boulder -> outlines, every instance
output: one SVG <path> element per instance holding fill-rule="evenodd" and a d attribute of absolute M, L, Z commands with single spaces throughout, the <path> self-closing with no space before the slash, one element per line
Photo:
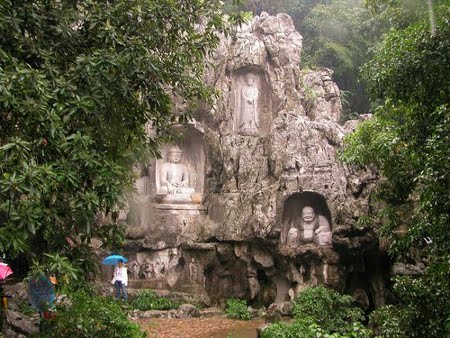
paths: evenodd
<path fill-rule="evenodd" d="M 184 319 L 185 318 L 200 317 L 201 313 L 200 312 L 194 305 L 190 304 L 182 304 L 178 309 L 177 313 L 177 317 L 180 318 Z"/>
<path fill-rule="evenodd" d="M 39 319 L 30 317 L 16 311 L 8 310 L 7 313 L 9 331 L 15 333 L 10 337 L 21 337 L 22 335 L 27 337 L 32 335 L 39 331 Z"/>
<path fill-rule="evenodd" d="M 278 310 L 282 316 L 293 316 L 293 307 L 294 309 L 292 302 L 283 302 L 278 306 Z"/>

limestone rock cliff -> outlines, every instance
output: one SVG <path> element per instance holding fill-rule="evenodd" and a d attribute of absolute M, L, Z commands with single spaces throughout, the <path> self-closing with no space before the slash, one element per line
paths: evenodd
<path fill-rule="evenodd" d="M 173 151 L 169 145 L 161 150 L 164 159 L 141 165 L 136 201 L 118 218 L 129 226 L 127 250 L 130 257 L 131 285 L 204 293 L 214 302 L 231 296 L 244 297 L 256 304 L 282 303 L 308 286 L 323 283 L 340 290 L 356 294 L 376 307 L 384 302 L 384 282 L 387 266 L 386 259 L 370 229 L 358 228 L 357 221 L 369 208 L 368 196 L 377 180 L 377 173 L 347 168 L 337 159 L 343 137 L 354 129 L 356 121 L 340 126 L 341 101 L 338 87 L 332 80 L 332 71 L 324 68 L 316 70 L 301 69 L 302 37 L 295 29 L 290 17 L 284 13 L 273 17 L 263 13 L 222 41 L 212 57 L 213 64 L 204 79 L 220 93 L 212 106 L 203 106 L 194 113 L 195 121 L 177 129 L 184 136 Z"/>

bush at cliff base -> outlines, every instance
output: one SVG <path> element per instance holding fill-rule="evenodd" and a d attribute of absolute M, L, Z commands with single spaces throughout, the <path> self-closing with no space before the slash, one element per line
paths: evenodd
<path fill-rule="evenodd" d="M 40 337 L 83 337 L 128 338 L 140 338 L 147 337 L 145 333 L 141 331 L 138 325 L 130 322 L 127 318 L 126 314 L 120 306 L 119 302 L 104 297 L 96 296 L 92 296 L 84 292 L 77 292 L 71 296 L 71 303 L 67 308 L 58 309 L 57 315 L 52 324 L 47 331 L 38 335 Z"/>
<path fill-rule="evenodd" d="M 306 289 L 294 300 L 294 314 L 295 318 L 294 323 L 290 324 L 286 323 L 277 323 L 272 325 L 264 330 L 261 335 L 262 338 L 314 338 L 318 337 L 331 338 L 367 338 L 372 336 L 370 330 L 366 329 L 362 323 L 364 318 L 362 310 L 352 305 L 353 299 L 349 296 L 340 294 L 334 291 L 321 286 Z"/>
<path fill-rule="evenodd" d="M 132 303 L 133 308 L 141 311 L 156 310 L 164 310 L 177 309 L 180 305 L 178 302 L 172 301 L 164 297 L 160 297 L 152 290 L 143 290 L 138 294 L 136 298 Z"/>
<path fill-rule="evenodd" d="M 251 319 L 251 314 L 248 308 L 247 304 L 245 300 L 235 299 L 236 298 L 231 298 L 227 300 L 226 305 L 225 313 L 227 317 L 237 319 L 247 320 Z"/>

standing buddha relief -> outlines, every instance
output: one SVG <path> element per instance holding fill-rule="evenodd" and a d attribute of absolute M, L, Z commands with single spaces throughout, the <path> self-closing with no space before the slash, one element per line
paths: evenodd
<path fill-rule="evenodd" d="M 245 80 L 240 91 L 240 114 L 238 124 L 238 130 L 240 134 L 245 135 L 257 135 L 259 130 L 259 115 L 258 117 L 259 109 L 258 105 L 259 91 L 255 79 L 255 75 L 252 73 L 247 73 L 244 78 Z"/>

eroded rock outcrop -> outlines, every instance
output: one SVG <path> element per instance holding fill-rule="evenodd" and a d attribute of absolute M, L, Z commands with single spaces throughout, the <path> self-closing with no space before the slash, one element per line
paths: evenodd
<path fill-rule="evenodd" d="M 386 263 L 370 230 L 356 228 L 357 219 L 369 209 L 368 196 L 377 178 L 376 173 L 348 168 L 337 159 L 343 136 L 352 131 L 356 123 L 349 122 L 343 127 L 339 125 L 341 106 L 339 89 L 332 80 L 332 71 L 324 68 L 314 71 L 301 69 L 302 37 L 294 28 L 291 18 L 284 13 L 274 17 L 264 13 L 236 30 L 235 34 L 223 40 L 213 56 L 213 64 L 204 78 L 221 93 L 211 107 L 203 107 L 195 113 L 195 122 L 177 129 L 184 136 L 181 141 L 162 150 L 163 160 L 142 165 L 135 205 L 120 219 L 128 224 L 128 250 L 131 285 L 137 287 L 167 288 L 206 294 L 214 303 L 229 297 L 247 298 L 255 304 L 267 305 L 288 300 L 308 286 L 322 284 L 351 293 L 356 291 L 360 298 L 378 305 L 383 302 L 383 285 Z M 177 149 L 178 158 L 173 158 L 169 149 Z"/>

